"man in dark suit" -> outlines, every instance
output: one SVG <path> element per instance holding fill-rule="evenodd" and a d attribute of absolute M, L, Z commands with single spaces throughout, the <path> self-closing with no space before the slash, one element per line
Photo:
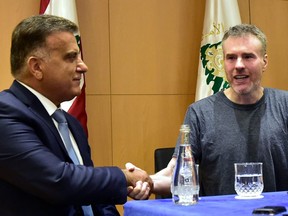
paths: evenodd
<path fill-rule="evenodd" d="M 59 17 L 48 15 L 39 15 L 25 19 L 17 25 L 12 34 L 11 57 L 11 68 L 12 74 L 15 79 L 10 89 L 0 92 L 0 215 L 7 216 L 13 215 L 30 216 L 84 215 L 83 206 L 91 206 L 95 215 L 119 215 L 114 205 L 126 202 L 128 193 L 132 198 L 146 197 L 153 184 L 146 172 L 139 169 L 120 169 L 116 167 L 93 167 L 88 141 L 83 129 L 78 121 L 68 113 L 64 112 L 69 127 L 73 150 L 76 154 L 77 164 L 73 163 L 71 157 L 66 150 L 67 146 L 58 128 L 58 122 L 51 117 L 55 111 L 60 108 L 61 103 L 72 99 L 81 93 L 80 82 L 81 77 L 88 69 L 80 57 L 80 51 L 73 33 L 77 32 L 77 27 L 74 23 Z"/>

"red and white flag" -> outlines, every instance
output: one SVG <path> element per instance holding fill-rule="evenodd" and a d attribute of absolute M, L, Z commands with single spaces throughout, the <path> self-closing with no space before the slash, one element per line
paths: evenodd
<path fill-rule="evenodd" d="M 72 21 L 78 25 L 78 21 L 75 0 L 41 0 L 40 5 L 40 14 L 49 14 L 63 17 Z M 64 102 L 61 105 L 62 108 L 69 113 L 78 119 L 83 127 L 88 137 L 87 121 L 86 106 L 85 83 L 85 77 L 83 73 L 80 86 L 81 84 L 81 90 L 82 88 L 81 94 L 70 101 Z M 77 40 L 77 42 L 80 48 L 82 57 L 82 49 L 81 45 L 80 32 L 78 32 L 75 36 Z"/>

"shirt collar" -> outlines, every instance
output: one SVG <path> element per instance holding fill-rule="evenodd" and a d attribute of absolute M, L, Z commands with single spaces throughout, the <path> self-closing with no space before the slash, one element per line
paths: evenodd
<path fill-rule="evenodd" d="M 30 87 L 22 82 L 21 83 L 18 79 L 17 81 L 26 88 L 37 97 L 44 107 L 50 116 L 54 113 L 57 108 L 57 106 L 51 101 L 40 93 L 36 91 L 36 90 Z"/>

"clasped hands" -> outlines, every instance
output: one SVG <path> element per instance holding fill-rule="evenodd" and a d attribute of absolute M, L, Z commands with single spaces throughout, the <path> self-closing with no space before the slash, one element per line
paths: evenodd
<path fill-rule="evenodd" d="M 149 175 L 148 175 L 146 171 L 142 170 L 131 163 L 126 163 L 126 169 L 122 170 L 125 175 L 127 183 L 127 190 L 128 196 L 134 199 L 140 200 L 149 198 L 150 194 L 153 189 L 153 182 Z"/>

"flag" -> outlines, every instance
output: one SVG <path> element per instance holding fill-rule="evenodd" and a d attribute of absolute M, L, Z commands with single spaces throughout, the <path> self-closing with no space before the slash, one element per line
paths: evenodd
<path fill-rule="evenodd" d="M 78 21 L 75 0 L 41 0 L 40 5 L 40 14 L 49 14 L 63 17 L 72 21 L 78 25 Z M 82 74 L 81 83 L 81 94 L 70 101 L 65 102 L 61 103 L 61 107 L 66 111 L 78 119 L 83 127 L 88 137 L 87 119 L 86 108 L 85 82 L 85 78 L 84 74 Z M 83 56 L 82 51 L 80 33 L 79 31 L 75 36 L 78 44 L 81 51 L 81 56 Z"/>
<path fill-rule="evenodd" d="M 225 74 L 223 62 L 223 56 L 221 42 L 223 36 L 225 31 L 230 27 L 241 23 L 241 20 L 237 0 L 206 0 L 205 13 L 203 31 L 200 52 L 200 58 L 199 62 L 196 92 L 195 101 L 199 100 L 229 87 Z"/>

